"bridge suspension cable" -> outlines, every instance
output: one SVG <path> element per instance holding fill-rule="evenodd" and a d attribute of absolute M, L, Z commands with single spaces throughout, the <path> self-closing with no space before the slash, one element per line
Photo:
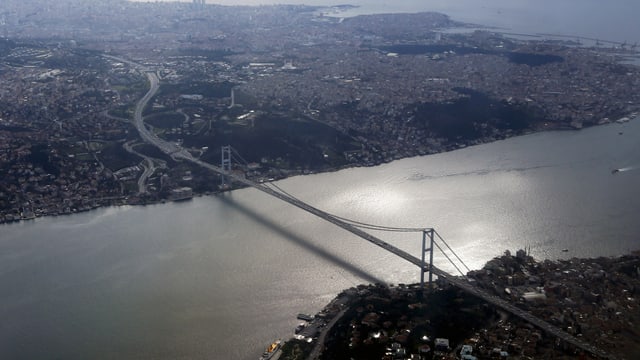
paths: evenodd
<path fill-rule="evenodd" d="M 464 262 L 458 255 L 449 245 L 444 239 L 438 232 L 434 230 L 434 232 L 437 237 L 447 248 L 456 258 L 465 268 L 467 270 L 467 274 L 470 270 L 471 271 L 467 265 Z M 444 252 L 441 248 L 440 251 L 444 253 Z M 449 260 L 452 263 L 453 265 L 453 261 Z"/>
<path fill-rule="evenodd" d="M 232 157 L 238 162 L 246 166 L 248 165 L 248 163 L 240 154 L 236 149 L 230 146 L 231 151 L 232 153 Z"/>
<path fill-rule="evenodd" d="M 346 218 L 330 213 L 326 213 L 330 216 L 360 228 L 389 232 L 422 232 L 430 229 L 426 228 L 419 228 L 397 227 L 393 227 L 377 225 L 358 221 L 351 219 Z M 283 189 L 274 183 L 270 182 L 265 184 L 274 188 L 278 191 L 287 196 L 291 198 L 296 200 L 301 201 L 301 200 Z"/>
<path fill-rule="evenodd" d="M 429 230 L 433 230 L 439 241 L 443 243 L 448 250 L 458 261 L 466 269 L 467 273 L 471 270 L 466 264 L 444 239 L 435 229 L 427 228 L 409 228 L 382 226 L 358 221 L 346 218 L 330 213 L 325 213 L 328 215 L 336 219 L 343 221 L 359 228 L 373 230 L 389 232 L 423 232 Z M 437 242 L 433 243 L 445 257 L 454 267 L 462 277 L 466 279 L 466 273 L 461 270 L 460 268 Z M 276 184 L 271 182 L 266 184 L 267 186 L 271 186 L 281 193 L 297 201 L 301 201 L 301 200 L 283 189 Z"/>
<path fill-rule="evenodd" d="M 454 267 L 462 277 L 466 279 L 467 278 L 466 274 L 461 271 L 460 269 L 443 250 L 438 243 L 434 241 L 433 243 L 447 259 Z"/>
<path fill-rule="evenodd" d="M 339 220 L 343 221 L 359 228 L 379 231 L 392 232 L 423 232 L 429 230 L 433 230 L 430 228 L 419 228 L 397 227 L 382 226 L 358 221 L 346 218 L 330 213 L 326 213 L 326 214 Z M 458 261 L 466 269 L 467 273 L 471 270 L 438 232 L 433 229 L 436 236 L 439 240 Z M 455 263 L 437 242 L 433 242 L 438 249 L 454 267 L 462 277 L 466 278 L 466 273 L 461 270 L 459 266 Z M 269 181 L 265 186 L 271 186 L 281 193 L 289 197 L 298 201 L 302 201 L 301 200 L 283 189 L 276 184 Z"/>

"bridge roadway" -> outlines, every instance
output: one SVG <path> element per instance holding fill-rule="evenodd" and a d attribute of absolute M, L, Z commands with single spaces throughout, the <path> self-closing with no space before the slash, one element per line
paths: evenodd
<path fill-rule="evenodd" d="M 159 88 L 159 79 L 155 73 L 139 66 L 139 68 L 145 71 L 150 83 L 150 89 L 136 105 L 134 119 L 135 125 L 143 140 L 157 147 L 162 151 L 175 159 L 181 159 L 195 164 L 247 186 L 254 188 L 317 216 L 402 258 L 426 271 L 420 259 L 330 214 L 292 197 L 224 170 L 219 167 L 196 158 L 190 153 L 176 144 L 165 141 L 149 131 L 144 124 L 142 113 L 144 109 Z M 600 358 L 614 359 L 614 357 L 591 345 L 542 320 L 496 296 L 487 293 L 480 289 L 475 287 L 465 279 L 453 276 L 433 265 L 432 273 L 464 291 L 476 296 L 536 326 L 544 331 Z"/>

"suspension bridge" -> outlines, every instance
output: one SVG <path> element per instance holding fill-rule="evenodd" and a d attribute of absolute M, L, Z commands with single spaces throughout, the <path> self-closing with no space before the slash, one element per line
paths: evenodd
<path fill-rule="evenodd" d="M 255 182 L 235 174 L 231 170 L 231 156 L 232 148 L 224 147 L 222 153 L 221 166 L 217 166 L 194 157 L 189 151 L 173 143 L 167 142 L 148 130 L 144 124 L 142 113 L 147 104 L 157 91 L 159 87 L 159 80 L 156 73 L 137 64 L 137 68 L 145 72 L 150 83 L 150 89 L 141 100 L 137 103 L 134 115 L 134 123 L 142 139 L 146 142 L 155 146 L 166 154 L 177 160 L 187 161 L 207 169 L 221 176 L 223 183 L 228 180 L 256 189 L 325 220 L 419 267 L 421 276 L 421 281 L 424 286 L 424 274 L 429 273 L 429 286 L 434 275 L 456 287 L 524 320 L 561 340 L 600 358 L 615 359 L 611 355 L 595 347 L 540 319 L 502 299 L 472 285 L 461 271 L 442 249 L 439 243 L 444 244 L 454 255 L 453 251 L 433 228 L 402 228 L 384 227 L 352 221 L 326 212 L 302 201 L 273 184 L 263 184 Z M 368 233 L 362 229 L 421 232 L 423 236 L 421 257 L 419 258 L 386 242 L 379 238 Z M 433 265 L 433 259 L 434 247 L 443 252 L 449 261 L 451 261 L 462 276 L 454 276 Z M 132 65 L 136 64 L 121 58 L 109 56 L 109 58 L 127 62 Z M 429 253 L 429 260 L 426 259 L 426 253 Z"/>
<path fill-rule="evenodd" d="M 254 188 L 270 195 L 317 216 L 353 234 L 398 256 L 420 268 L 421 282 L 424 287 L 424 274 L 429 273 L 429 288 L 431 287 L 432 275 L 435 275 L 454 286 L 522 319 L 550 334 L 562 340 L 594 355 L 602 358 L 615 359 L 611 355 L 571 335 L 564 331 L 500 298 L 472 285 L 461 270 L 445 251 L 440 244 L 446 247 L 461 264 L 466 267 L 462 261 L 435 229 L 431 228 L 399 228 L 380 226 L 358 222 L 340 217 L 326 212 L 310 205 L 289 194 L 274 184 L 267 185 L 257 183 L 206 162 L 194 158 L 190 156 L 182 159 L 187 160 L 217 173 L 226 178 Z M 421 232 L 423 236 L 422 241 L 422 253 L 420 258 L 406 252 L 362 230 L 364 228 L 374 230 L 414 232 Z M 436 247 L 456 269 L 461 275 L 456 277 L 433 265 L 433 255 Z M 429 262 L 424 258 L 427 252 L 430 256 Z"/>

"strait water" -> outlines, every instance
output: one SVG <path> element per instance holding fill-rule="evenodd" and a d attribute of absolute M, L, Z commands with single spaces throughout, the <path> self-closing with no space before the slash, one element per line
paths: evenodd
<path fill-rule="evenodd" d="M 288 337 L 295 326 L 297 312 L 316 312 L 342 289 L 368 282 L 407 283 L 419 281 L 418 269 L 339 229 L 250 188 L 219 196 L 197 198 L 188 202 L 139 207 L 108 208 L 72 216 L 39 219 L 0 227 L 0 358 L 24 359 L 55 358 L 253 359 L 273 338 Z M 331 173 L 291 178 L 278 183 L 283 189 L 326 211 L 361 221 L 392 226 L 434 226 L 472 269 L 508 249 L 515 250 L 529 245 L 535 258 L 616 255 L 640 248 L 640 168 L 640 119 L 624 124 L 614 124 L 573 132 L 539 133 L 437 155 L 407 159 L 372 168 L 357 168 Z M 420 234 L 377 234 L 418 257 Z M 436 264 L 452 271 L 442 256 L 436 256 Z M 625 169 L 612 175 L 613 168 Z"/>
<path fill-rule="evenodd" d="M 379 282 L 393 283 L 418 281 L 418 269 L 339 229 L 257 191 L 248 189 L 217 196 L 197 198 L 188 202 L 139 207 L 106 208 L 87 213 L 0 226 L 0 358 L 5 359 L 151 359 L 255 359 L 273 339 L 291 336 L 297 312 L 315 313 L 341 290 L 360 283 Z M 473 269 L 507 249 L 513 250 L 529 246 L 535 258 L 616 255 L 640 248 L 640 139 L 640 118 L 625 124 L 614 124 L 573 132 L 539 133 L 437 155 L 407 159 L 372 168 L 355 168 L 332 173 L 297 177 L 278 182 L 280 187 L 321 209 L 356 220 L 391 226 L 434 226 Z M 540 13 L 541 2 L 522 2 L 519 8 L 502 1 L 487 1 L 477 14 L 494 14 L 494 26 L 506 11 Z M 419 255 L 420 234 L 376 234 L 406 250 Z M 598 1 L 550 1 L 548 17 L 571 18 L 571 12 L 553 14 L 561 2 L 578 12 Z M 625 16 L 610 39 L 624 41 Z M 504 4 L 501 13 L 483 10 L 491 4 Z M 606 16 L 607 11 L 594 11 L 588 19 Z M 435 263 L 451 270 L 440 255 Z M 604 38 L 609 29 L 593 27 Z M 615 168 L 625 169 L 615 175 L 610 172 Z M 536 16 L 528 25 L 536 28 Z"/>

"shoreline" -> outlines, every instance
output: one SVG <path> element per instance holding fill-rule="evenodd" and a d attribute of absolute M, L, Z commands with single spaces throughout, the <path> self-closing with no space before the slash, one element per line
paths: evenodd
<path fill-rule="evenodd" d="M 365 44 L 343 43 L 334 50 L 304 46 L 296 63 L 281 57 L 264 57 L 268 68 L 244 66 L 254 51 L 241 48 L 235 55 L 212 53 L 210 61 L 219 60 L 226 66 L 202 70 L 205 77 L 238 83 L 237 92 L 249 99 L 239 100 L 239 109 L 229 110 L 226 85 L 215 89 L 203 102 L 176 104 L 175 95 L 191 90 L 178 86 L 190 76 L 183 75 L 175 84 L 169 77 L 191 68 L 190 63 L 165 65 L 164 60 L 175 58 L 169 53 L 142 57 L 124 50 L 120 57 L 104 55 L 105 49 L 81 50 L 85 60 L 95 60 L 97 65 L 107 58 L 103 75 L 120 79 L 135 91 L 128 93 L 121 103 L 147 104 L 152 98 L 159 108 L 190 108 L 180 116 L 181 123 L 154 124 L 148 119 L 149 126 L 161 128 L 162 139 L 147 131 L 142 119 L 144 107 L 137 106 L 133 121 L 139 136 L 134 139 L 127 133 L 133 129 L 110 117 L 108 126 L 96 117 L 92 134 L 109 133 L 99 139 L 77 140 L 84 130 L 60 124 L 48 141 L 57 140 L 53 146 L 20 137 L 11 144 L 8 158 L 17 162 L 7 173 L 5 189 L 8 195 L 0 211 L 0 224 L 48 216 L 68 215 L 107 206 L 156 204 L 171 200 L 169 193 L 172 189 L 189 188 L 197 195 L 227 191 L 214 186 L 218 176 L 179 161 L 190 158 L 218 164 L 218 145 L 231 143 L 252 162 L 238 172 L 256 182 L 278 180 L 294 176 L 337 171 L 357 167 L 371 167 L 401 159 L 440 153 L 542 131 L 577 129 L 598 125 L 640 110 L 634 97 L 625 98 L 622 94 L 632 94 L 619 80 L 625 67 L 614 67 L 620 60 L 618 55 L 604 51 L 612 62 L 601 69 L 600 51 L 581 46 L 579 51 L 570 46 L 512 41 L 497 33 L 479 33 L 472 36 L 441 36 L 448 26 L 466 26 L 442 14 L 423 13 L 407 17 L 408 25 L 420 26 L 427 20 L 435 22 L 426 29 L 433 38 L 411 45 L 413 35 L 387 33 L 386 28 L 376 29 L 372 22 L 393 19 L 398 16 L 372 15 L 344 23 L 320 23 L 327 36 L 339 36 L 346 31 L 356 40 L 364 36 L 360 28 L 379 31 L 381 40 Z M 496 64 L 509 67 L 514 75 L 513 81 L 528 85 L 507 83 L 492 75 Z M 345 65 L 336 70 L 323 61 L 350 49 L 357 51 L 344 59 Z M 143 151 L 125 153 L 127 140 L 148 142 Z M 119 95 L 107 87 L 103 107 L 108 110 Z M 158 81 L 157 76 L 175 89 L 156 96 Z M 273 118 L 285 118 L 283 122 L 254 130 L 254 119 L 257 124 L 273 122 Z M 154 173 L 156 160 L 172 162 L 170 167 Z M 576 75 L 572 81 L 559 81 L 562 69 Z M 138 94 L 149 85 L 157 88 L 140 99 Z M 574 89 L 581 77 L 597 82 L 580 84 L 585 88 Z M 303 13 L 298 14 L 305 23 L 319 20 Z M 78 56 L 72 46 L 63 52 L 65 57 Z M 12 139 L 14 128 L 6 128 L 6 139 Z M 284 89 L 277 96 L 268 94 L 272 88 Z M 570 68 L 559 67 L 565 60 L 575 64 Z M 47 53 L 51 44 L 44 44 L 38 51 Z M 206 112 L 209 122 L 208 131 L 202 118 Z M 242 122 L 248 114 L 254 114 L 250 123 Z M 433 73 L 420 72 L 426 63 Z M 122 116 L 132 109 L 119 108 Z M 147 78 L 144 84 L 138 78 L 145 73 Z M 411 97 L 404 93 L 404 89 L 412 89 Z M 299 118 L 304 120 L 302 125 L 293 123 Z M 257 154 L 251 147 L 265 149 Z M 550 89 L 546 82 L 559 84 Z M 583 98 L 597 99 L 585 104 Z M 235 135 L 233 142 L 224 134 Z M 298 92 L 283 91 L 294 87 Z M 550 64 L 542 71 L 540 64 Z M 154 80 L 148 74 L 153 68 Z M 44 116 L 43 125 L 50 126 Z M 126 59 L 138 59 L 139 64 Z M 268 141 L 256 141 L 261 136 Z M 277 7 L 269 10 L 286 11 Z"/>
<path fill-rule="evenodd" d="M 490 356 L 497 348 L 512 355 L 537 357 L 552 354 L 575 358 L 583 356 L 583 352 L 526 323 L 447 285 L 445 281 L 437 281 L 437 289 L 424 295 L 418 284 L 389 286 L 379 284 L 359 286 L 344 290 L 316 315 L 322 330 L 311 338 L 312 350 L 307 350 L 306 359 L 341 358 L 363 354 L 371 355 L 390 347 L 429 356 L 438 348 L 436 338 L 446 338 L 449 348 L 439 351 L 453 355 L 459 353 L 463 345 L 472 346 L 475 355 Z M 491 260 L 481 269 L 467 274 L 477 286 L 498 296 L 563 330 L 608 353 L 608 358 L 623 357 L 635 353 L 639 346 L 634 341 L 633 324 L 640 319 L 638 300 L 633 295 L 640 284 L 640 250 L 614 257 L 580 258 L 552 261 L 534 259 L 521 250 L 513 257 L 509 251 Z M 297 339 L 289 339 L 280 359 L 291 359 L 287 355 L 295 349 L 302 349 L 307 338 Z M 464 312 L 470 315 L 461 318 L 445 316 L 444 322 L 436 308 L 448 308 L 449 312 Z M 442 299 L 456 298 L 455 305 Z M 598 279 L 598 285 L 590 284 L 592 279 Z M 619 312 L 611 318 L 613 307 Z M 617 295 L 629 293 L 626 299 Z M 460 330 L 451 332 L 448 328 Z M 510 341 L 501 342 L 506 337 Z"/>
<path fill-rule="evenodd" d="M 309 78 L 300 77 L 298 73 L 281 72 L 281 76 L 275 76 L 281 69 L 266 70 L 268 81 L 260 81 L 261 73 L 257 70 L 248 75 L 248 81 L 239 90 L 244 91 L 250 98 L 253 93 L 258 104 L 257 109 L 273 107 L 275 114 L 287 114 L 278 110 L 280 106 L 286 107 L 300 100 L 311 97 L 305 108 L 298 109 L 302 117 L 308 119 L 312 123 L 323 124 L 332 130 L 352 138 L 359 147 L 359 151 L 342 146 L 333 148 L 325 144 L 304 147 L 297 143 L 293 143 L 273 153 L 263 153 L 261 158 L 250 159 L 258 169 L 250 172 L 248 165 L 241 170 L 248 179 L 257 182 L 273 181 L 300 175 L 335 172 L 344 169 L 360 167 L 371 167 L 389 163 L 395 160 L 442 153 L 481 144 L 485 144 L 513 137 L 547 131 L 580 129 L 620 121 L 637 116 L 640 106 L 631 101 L 617 103 L 613 109 L 610 103 L 597 111 L 588 109 L 596 105 L 583 104 L 579 101 L 575 104 L 568 97 L 569 105 L 559 102 L 561 109 L 564 105 L 565 110 L 547 109 L 543 106 L 552 100 L 544 100 L 546 95 L 553 97 L 568 91 L 575 97 L 579 97 L 577 92 L 562 86 L 554 91 L 543 91 L 548 88 L 541 83 L 532 89 L 527 89 L 527 94 L 535 99 L 536 89 L 543 98 L 537 100 L 540 104 L 540 109 L 527 113 L 521 107 L 526 108 L 526 103 L 536 101 L 526 97 L 522 99 L 517 98 L 523 94 L 510 96 L 509 89 L 499 82 L 488 84 L 486 80 L 481 81 L 472 77 L 479 87 L 471 85 L 471 80 L 467 79 L 468 85 L 461 85 L 452 80 L 453 84 L 451 89 L 447 89 L 451 94 L 441 91 L 426 91 L 432 88 L 415 85 L 427 93 L 443 92 L 440 97 L 430 98 L 417 97 L 418 102 L 403 103 L 396 95 L 384 94 L 380 95 L 385 101 L 362 102 L 363 109 L 358 108 L 362 100 L 360 96 L 350 99 L 352 94 L 367 93 L 366 89 L 378 87 L 380 79 L 370 76 L 368 87 L 362 84 L 362 74 L 350 76 L 342 75 L 329 82 L 324 78 L 319 80 L 310 75 Z M 211 179 L 217 179 L 217 175 L 200 172 L 196 177 L 201 177 L 194 182 L 190 171 L 193 167 L 184 164 L 171 168 L 167 172 L 174 171 L 169 179 L 174 183 L 167 186 L 157 179 L 148 193 L 143 190 L 132 191 L 131 180 L 137 180 L 138 189 L 145 189 L 148 178 L 153 177 L 154 171 L 153 163 L 156 159 L 153 155 L 131 152 L 133 159 L 127 161 L 139 160 L 135 165 L 124 168 L 119 167 L 126 161 L 117 161 L 117 156 L 123 156 L 111 148 L 111 166 L 105 166 L 100 162 L 106 160 L 106 154 L 101 161 L 96 155 L 103 150 L 100 146 L 90 147 L 85 140 L 86 151 L 75 154 L 65 153 L 61 151 L 61 155 L 90 157 L 92 154 L 96 162 L 88 166 L 96 178 L 91 185 L 86 185 L 83 193 L 76 193 L 67 183 L 77 187 L 81 184 L 74 184 L 75 176 L 57 178 L 46 171 L 35 168 L 39 173 L 35 177 L 32 171 L 21 168 L 18 175 L 13 176 L 12 185 L 23 192 L 35 187 L 34 193 L 19 199 L 5 202 L 5 208 L 0 210 L 0 224 L 33 219 L 45 216 L 69 215 L 108 206 L 159 204 L 171 200 L 168 190 L 184 187 L 195 188 L 194 195 L 216 194 L 225 191 L 237 189 L 242 187 L 216 188 L 211 185 Z M 430 50 L 413 49 L 410 45 L 403 45 L 403 41 L 398 42 L 389 40 L 367 46 L 357 46 L 361 51 L 383 70 L 390 59 L 397 66 L 413 64 L 398 57 L 398 52 L 408 55 L 407 60 L 418 54 L 429 61 L 430 66 L 443 65 L 446 70 L 459 69 L 463 64 L 467 67 L 474 63 L 474 56 L 490 54 L 509 64 L 528 65 L 522 79 L 515 77 L 518 81 L 535 79 L 530 71 L 542 63 L 554 63 L 572 54 L 560 54 L 564 56 L 536 55 L 538 50 L 526 48 L 532 44 L 507 41 L 502 36 L 495 38 L 490 33 L 480 34 L 474 39 L 461 39 L 453 38 L 445 45 L 440 45 L 439 35 L 434 42 L 428 41 L 420 47 L 435 47 Z M 129 66 L 142 74 L 147 73 L 147 87 L 150 83 L 152 89 L 143 97 L 138 99 L 133 122 L 140 137 L 134 141 L 141 140 L 157 148 L 166 155 L 176 160 L 188 158 L 207 161 L 217 164 L 212 152 L 205 154 L 207 147 L 198 148 L 201 139 L 189 134 L 191 143 L 189 148 L 174 144 L 174 141 L 181 144 L 181 140 L 170 137 L 161 138 L 146 129 L 143 118 L 143 110 L 151 99 L 161 105 L 168 100 L 156 95 L 159 85 L 160 70 L 154 71 L 152 79 L 150 71 L 155 64 L 149 59 L 142 65 L 126 59 L 132 56 L 125 53 L 122 57 L 102 54 L 98 55 L 120 63 L 111 66 L 125 69 Z M 281 103 L 274 104 L 257 95 L 265 93 L 261 87 L 266 84 L 269 88 L 281 86 L 278 79 L 289 79 L 294 84 L 303 81 L 312 81 L 328 88 L 319 88 L 307 94 L 298 94 L 289 99 L 287 93 L 281 94 Z M 355 105 L 356 109 L 333 109 L 319 115 L 319 111 L 310 108 L 319 93 L 331 93 L 335 89 L 349 89 L 342 102 L 346 107 Z M 425 16 L 435 17 L 434 21 L 440 21 L 451 26 L 443 29 L 454 29 L 471 25 L 450 20 L 449 16 L 433 13 L 423 13 L 418 20 Z M 291 159 L 288 152 L 282 161 L 280 152 L 286 152 L 296 148 L 309 151 L 302 164 L 298 159 Z M 488 110 L 495 107 L 510 115 L 513 119 L 502 118 L 493 110 L 484 115 L 484 119 L 475 119 L 474 113 Z M 334 71 L 310 60 L 307 64 L 298 64 L 303 69 L 319 69 L 330 74 Z M 238 74 L 230 67 L 226 73 L 222 70 L 215 70 L 216 76 L 227 77 Z M 319 102 L 329 109 L 336 104 L 334 97 L 330 96 Z M 440 60 L 460 51 L 461 57 L 449 64 Z M 214 129 L 219 132 L 237 131 L 241 134 L 236 137 L 242 139 L 241 124 L 233 128 Z M 367 119 L 366 121 L 350 123 L 346 119 L 344 124 L 340 121 L 357 115 Z M 55 182 L 53 191 L 60 191 L 55 196 L 50 191 L 39 183 Z M 457 102 L 468 97 L 481 105 L 469 106 Z M 228 109 L 223 98 L 214 97 L 213 104 Z M 227 59 L 230 65 L 242 64 L 242 57 Z M 382 112 L 376 107 L 390 102 L 391 109 Z M 324 158 L 317 159 L 309 154 L 321 149 Z M 442 113 L 442 118 L 427 118 L 426 113 Z M 490 66 L 496 59 L 487 59 L 478 63 Z M 552 80 L 556 79 L 556 72 L 542 73 Z M 122 138 L 105 143 L 112 145 L 121 145 Z M 580 46 L 583 51 L 577 55 L 593 56 L 587 52 L 588 48 Z M 503 48 L 506 42 L 509 49 L 496 52 L 493 47 Z M 553 112 L 553 116 L 534 113 L 538 111 Z M 441 78 L 428 78 L 428 83 L 439 82 Z M 611 58 L 612 64 L 620 62 L 618 55 Z M 453 112 L 453 108 L 460 105 L 462 113 Z M 175 186 L 184 178 L 191 178 L 182 185 Z M 32 154 L 34 158 L 38 156 L 46 156 L 43 148 L 42 153 Z M 386 125 L 392 130 L 382 130 L 376 127 Z M 433 28 L 434 33 L 440 34 L 443 28 Z M 403 122 L 393 125 L 391 120 L 399 120 L 399 116 Z M 180 70 L 179 66 L 175 69 L 162 69 L 167 72 Z M 401 125 L 410 121 L 416 123 L 409 126 Z M 102 191 L 99 197 L 93 198 L 90 196 Z M 374 67 L 369 69 L 373 75 L 378 68 Z M 359 64 L 354 57 L 352 67 Z M 457 126 L 457 130 L 452 130 L 450 123 Z M 70 164 L 68 169 L 63 169 L 73 174 Z M 31 172 L 31 177 L 19 176 Z M 99 189 L 93 183 L 106 186 Z M 142 162 L 151 163 L 149 167 L 142 165 Z M 451 119 L 463 121 L 459 124 L 455 123 Z M 465 43 L 470 40 L 476 47 Z M 606 95 L 615 100 L 613 93 Z M 184 118 L 189 120 L 189 115 L 183 113 Z M 518 54 L 525 58 L 512 58 Z M 144 168 L 143 174 L 135 173 Z M 466 58 L 467 51 L 473 56 Z M 201 114 L 194 114 L 194 117 L 200 118 Z M 276 140 L 288 142 L 287 138 Z M 339 160 L 327 161 L 331 157 Z M 345 118 L 342 111 L 349 113 Z M 372 19 L 380 17 L 372 14 Z M 353 30 L 356 37 L 359 31 Z M 123 174 L 114 175 L 124 170 Z M 512 33 L 519 36 L 528 35 Z M 211 129 L 211 118 L 208 125 Z M 293 65 L 285 61 L 285 65 Z M 344 132 L 348 129 L 352 134 Z M 334 143 L 338 143 L 337 135 Z M 179 170 L 186 174 L 178 174 Z M 588 98 L 588 92 L 583 95 Z M 400 46 L 396 50 L 393 46 Z M 174 127 L 167 127 L 173 131 Z M 578 106 L 577 111 L 573 105 Z M 610 120 L 615 117 L 620 119 Z M 310 55 L 315 54 L 311 50 Z"/>
<path fill-rule="evenodd" d="M 364 163 L 330 169 L 305 171 L 299 170 L 280 170 L 287 172 L 287 174 L 267 182 L 283 180 L 292 177 L 313 175 L 325 173 L 331 173 L 354 168 L 372 168 L 400 160 L 439 154 L 474 146 L 483 145 L 518 137 L 532 135 L 547 132 L 554 132 L 577 131 L 584 130 L 601 126 L 620 124 L 631 121 L 637 121 L 639 116 L 637 112 L 633 111 L 619 119 L 611 120 L 596 125 L 579 128 L 568 127 L 527 131 L 521 134 L 503 134 L 504 137 L 496 139 L 480 139 L 470 145 L 462 144 L 445 148 L 435 152 L 426 154 L 418 154 L 396 158 L 389 159 L 388 160 L 370 164 Z M 88 212 L 102 208 L 126 206 L 142 206 L 163 204 L 168 202 L 189 201 L 194 197 L 198 197 L 216 195 L 237 190 L 245 189 L 247 187 L 231 187 L 224 189 L 219 189 L 216 191 L 194 192 L 190 197 L 174 200 L 169 197 L 157 199 L 146 199 L 135 196 L 120 196 L 107 199 L 110 203 L 87 206 L 77 209 L 70 209 L 67 211 L 40 214 L 33 212 L 25 214 L 21 216 L 13 215 L 11 219 L 0 216 L 0 226 L 5 225 L 20 223 L 47 217 L 70 216 L 81 213 Z M 105 201 L 105 199 L 97 198 L 92 201 Z M 11 216 L 9 213 L 4 216 Z"/>
<path fill-rule="evenodd" d="M 370 167 L 374 167 L 390 163 L 394 161 L 418 157 L 428 156 L 458 150 L 472 146 L 482 145 L 517 137 L 531 135 L 545 132 L 566 131 L 578 131 L 601 126 L 620 124 L 630 121 L 637 121 L 638 116 L 637 112 L 632 112 L 620 119 L 582 128 L 573 128 L 569 127 L 539 130 L 534 130 L 520 134 L 508 135 L 502 138 L 496 139 L 484 139 L 471 145 L 462 145 L 427 154 L 421 154 L 391 159 L 377 163 L 369 164 L 358 164 L 351 166 L 347 166 L 319 171 L 311 171 L 307 173 L 297 170 L 289 170 L 287 175 L 269 181 L 277 181 L 297 176 L 305 176 L 326 173 L 332 173 L 353 168 Z M 23 215 L 18 218 L 6 219 L 0 216 L 0 226 L 30 221 L 40 218 L 49 217 L 68 216 L 108 207 L 157 205 L 169 202 L 184 201 L 188 201 L 194 197 L 198 197 L 216 195 L 232 191 L 243 189 L 247 187 L 232 187 L 227 189 L 223 189 L 216 191 L 194 192 L 192 196 L 184 199 L 172 200 L 168 197 L 155 200 L 148 200 L 130 196 L 115 197 L 108 200 L 112 203 L 84 207 L 79 209 L 71 209 L 67 211 L 55 213 L 39 214 L 34 213 Z M 102 199 L 95 199 L 92 201 L 99 201 Z M 128 200 L 133 197 L 133 201 Z"/>

